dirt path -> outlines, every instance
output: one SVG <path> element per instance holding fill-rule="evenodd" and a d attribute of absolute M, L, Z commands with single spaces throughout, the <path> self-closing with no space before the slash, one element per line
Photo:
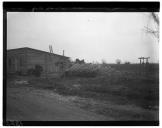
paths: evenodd
<path fill-rule="evenodd" d="M 58 99 L 57 97 L 51 96 L 48 90 L 37 90 L 33 88 L 27 87 L 11 87 L 7 88 L 7 120 L 26 121 L 90 121 L 94 121 L 99 120 L 97 121 L 108 120 L 114 120 L 111 118 L 105 117 L 101 115 L 98 115 L 94 113 L 83 110 L 77 107 L 73 104 L 67 103 L 69 102 L 64 102 Z"/>

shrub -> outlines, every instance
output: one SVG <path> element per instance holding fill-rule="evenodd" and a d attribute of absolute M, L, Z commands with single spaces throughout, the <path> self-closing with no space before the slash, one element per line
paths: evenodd
<path fill-rule="evenodd" d="M 35 65 L 34 74 L 35 76 L 40 77 L 41 74 L 43 70 L 42 66 L 39 65 Z"/>
<path fill-rule="evenodd" d="M 40 77 L 41 74 L 43 70 L 42 66 L 38 65 L 35 65 L 35 68 L 32 68 L 28 69 L 27 74 L 30 75 L 34 75 L 38 77 Z"/>
<path fill-rule="evenodd" d="M 127 61 L 123 64 L 131 64 L 129 63 L 131 62 Z"/>

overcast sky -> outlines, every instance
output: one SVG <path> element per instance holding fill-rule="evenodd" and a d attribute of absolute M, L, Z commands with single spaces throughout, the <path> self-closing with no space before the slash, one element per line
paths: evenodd
<path fill-rule="evenodd" d="M 151 35 L 144 32 L 143 28 L 148 25 L 152 27 L 152 22 L 150 18 L 148 13 L 132 13 L 105 12 L 107 13 L 101 12 L 92 13 L 82 12 L 36 12 L 7 12 L 7 49 L 10 49 L 24 47 L 29 47 L 45 51 L 49 51 L 49 45 L 52 45 L 54 53 L 58 54 L 62 54 L 62 51 L 65 50 L 65 55 L 73 59 L 73 60 L 77 58 L 81 59 L 85 59 L 86 62 L 96 61 L 100 62 L 104 60 L 109 63 L 114 63 L 116 59 L 121 59 L 122 62 L 129 61 L 136 64 L 139 60 L 137 58 L 142 56 L 147 57 L 151 57 L 150 62 L 159 62 L 158 49 L 159 45 L 156 39 Z"/>

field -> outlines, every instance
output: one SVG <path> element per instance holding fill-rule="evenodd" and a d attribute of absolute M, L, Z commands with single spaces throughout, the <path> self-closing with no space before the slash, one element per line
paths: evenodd
<path fill-rule="evenodd" d="M 42 78 L 23 76 L 8 76 L 8 87 L 12 87 L 14 86 L 19 87 L 20 85 L 14 84 L 16 85 L 11 84 L 16 80 L 23 80 L 28 81 L 29 85 L 26 85 L 22 83 L 21 87 L 29 86 L 33 88 L 38 89 L 49 90 L 59 95 L 63 101 L 68 101 L 75 104 L 77 106 L 82 109 L 96 113 L 104 116 L 111 117 L 115 120 L 143 120 L 141 121 L 150 120 L 159 120 L 158 113 L 159 115 L 159 65 L 157 64 L 142 65 L 136 64 L 119 64 L 121 65 L 113 64 L 109 64 L 113 70 L 107 74 L 104 74 L 91 77 L 87 77 L 71 75 L 64 75 L 60 78 Z"/>

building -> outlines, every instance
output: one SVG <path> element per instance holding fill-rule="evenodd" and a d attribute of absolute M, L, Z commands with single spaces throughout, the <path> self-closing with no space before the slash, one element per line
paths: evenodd
<path fill-rule="evenodd" d="M 70 58 L 63 55 L 59 55 L 43 51 L 30 48 L 26 47 L 22 48 L 20 48 L 7 50 L 7 73 L 21 73 L 26 74 L 30 69 L 34 69 L 35 67 L 35 65 L 40 65 L 43 69 L 43 73 L 59 73 L 63 71 L 68 68 L 70 63 L 69 59 Z"/>

